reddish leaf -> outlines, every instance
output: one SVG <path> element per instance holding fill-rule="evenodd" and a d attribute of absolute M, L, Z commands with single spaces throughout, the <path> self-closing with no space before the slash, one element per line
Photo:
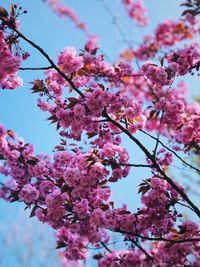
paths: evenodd
<path fill-rule="evenodd" d="M 52 125 L 53 122 L 54 123 L 55 123 L 59 120 L 58 119 L 54 113 L 53 115 L 48 118 L 49 121 L 50 119 Z"/>
<path fill-rule="evenodd" d="M 11 4 L 10 9 L 10 15 L 11 17 L 15 17 L 15 10 L 16 10 L 13 4 Z"/>
<path fill-rule="evenodd" d="M 28 159 L 27 162 L 28 164 L 32 165 L 36 165 L 39 161 L 39 159 L 35 157 L 32 157 Z"/>
<path fill-rule="evenodd" d="M 67 141 L 63 139 L 62 138 L 60 144 L 64 146 L 68 145 L 67 144 Z"/>
<path fill-rule="evenodd" d="M 196 15 L 196 11 L 194 10 L 188 9 L 186 10 L 180 15 L 183 16 L 189 13 L 190 14 L 194 15 L 195 16 Z"/>
<path fill-rule="evenodd" d="M 89 139 L 92 138 L 98 134 L 96 133 L 87 133 L 87 135 Z"/>
<path fill-rule="evenodd" d="M 10 197 L 10 202 L 14 202 L 19 200 L 18 193 L 19 195 L 19 191 L 14 191 L 13 192 L 12 191 L 10 195 L 9 199 Z"/>
<path fill-rule="evenodd" d="M 93 66 L 88 64 L 89 65 L 85 65 L 83 68 L 79 69 L 78 74 L 78 75 L 82 76 L 86 76 L 84 75 L 89 76 L 92 74 Z"/>
<path fill-rule="evenodd" d="M 151 110 L 149 115 L 149 119 L 150 119 L 154 117 L 155 117 L 156 111 L 157 110 Z"/>
<path fill-rule="evenodd" d="M 55 149 L 58 151 L 65 151 L 65 148 L 62 146 L 55 146 Z"/>
<path fill-rule="evenodd" d="M 31 213 L 30 214 L 30 218 L 35 216 L 35 212 L 38 207 L 37 203 L 32 209 Z"/>
<path fill-rule="evenodd" d="M 126 210 L 122 210 L 117 213 L 121 215 L 126 214 L 130 214 L 131 212 Z"/>
<path fill-rule="evenodd" d="M 109 209 L 109 205 L 103 204 L 101 204 L 100 207 L 103 211 L 105 211 Z"/>
<path fill-rule="evenodd" d="M 60 128 L 61 127 L 59 122 L 58 121 L 56 128 L 58 131 Z"/>
<path fill-rule="evenodd" d="M 101 89 L 105 90 L 105 88 L 103 84 L 98 84 Z"/>
<path fill-rule="evenodd" d="M 77 103 L 78 105 L 79 101 L 77 98 L 71 97 L 67 99 L 69 100 L 67 101 L 71 102 L 67 105 L 67 108 L 73 108 Z"/>
<path fill-rule="evenodd" d="M 99 254 L 97 254 L 93 255 L 93 259 L 98 260 L 99 260 L 104 257 L 103 256 L 100 252 Z"/>
<path fill-rule="evenodd" d="M 176 234 L 177 236 L 178 232 L 176 229 L 172 229 L 168 231 L 171 232 L 169 233 Z"/>
<path fill-rule="evenodd" d="M 58 249 L 66 247 L 66 246 L 65 242 L 60 242 L 62 241 L 58 242 L 57 243 L 56 249 Z"/>
<path fill-rule="evenodd" d="M 33 86 L 31 89 L 33 94 L 34 93 L 38 93 L 45 92 L 46 88 L 45 84 L 44 84 L 43 80 L 40 80 L 38 79 L 33 82 L 30 83 L 34 85 Z"/>
<path fill-rule="evenodd" d="M 2 18 L 3 19 L 8 17 L 9 15 L 7 11 L 7 10 L 2 7 L 0 7 L 0 18 Z"/>
<path fill-rule="evenodd" d="M 107 179 L 104 180 L 99 183 L 99 184 L 103 189 L 104 187 L 103 186 L 107 183 Z"/>
<path fill-rule="evenodd" d="M 15 131 L 11 130 L 7 130 L 7 133 L 10 138 L 14 139 L 15 137 Z"/>
<path fill-rule="evenodd" d="M 150 187 L 149 183 L 148 185 L 142 186 L 141 185 L 138 191 L 138 193 L 142 193 L 143 195 L 149 191 L 151 187 Z"/>

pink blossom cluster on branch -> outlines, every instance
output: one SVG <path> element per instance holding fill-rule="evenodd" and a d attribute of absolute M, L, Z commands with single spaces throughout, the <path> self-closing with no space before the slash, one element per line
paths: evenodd
<path fill-rule="evenodd" d="M 142 26 L 146 26 L 148 25 L 148 21 L 146 16 L 147 14 L 147 10 L 144 6 L 143 4 L 143 0 L 123 0 L 123 3 L 126 11 L 129 17 L 139 25 Z"/>
<path fill-rule="evenodd" d="M 38 79 L 32 82 L 32 92 L 38 94 L 38 107 L 43 111 L 48 113 L 48 120 L 55 124 L 61 140 L 54 149 L 52 157 L 45 154 L 36 155 L 32 144 L 26 143 L 11 130 L 6 130 L 0 125 L 0 173 L 9 178 L 1 186 L 0 196 L 6 200 L 24 202 L 27 208 L 31 208 L 31 215 L 56 230 L 57 247 L 63 250 L 68 267 L 68 261 L 76 261 L 88 259 L 90 246 L 100 251 L 94 255 L 99 267 L 120 266 L 124 267 L 135 266 L 189 266 L 198 267 L 200 260 L 200 241 L 198 221 L 184 219 L 182 213 L 178 207 L 182 205 L 200 218 L 200 211 L 196 203 L 191 200 L 185 189 L 170 176 L 168 170 L 176 157 L 189 167 L 198 172 L 197 167 L 186 162 L 175 152 L 180 150 L 184 153 L 199 153 L 200 130 L 199 107 L 194 103 L 188 103 L 186 96 L 187 87 L 184 81 L 175 84 L 176 78 L 198 72 L 200 64 L 199 57 L 199 46 L 192 38 L 190 43 L 184 43 L 182 48 L 174 48 L 175 43 L 186 41 L 198 33 L 195 20 L 190 17 L 190 28 L 187 24 L 188 16 L 177 23 L 167 21 L 157 27 L 151 46 L 146 45 L 146 41 L 138 48 L 146 50 L 146 56 L 141 58 L 136 52 L 121 53 L 118 60 L 112 64 L 107 62 L 104 55 L 98 53 L 97 37 L 93 36 L 86 42 L 85 49 L 78 53 L 74 47 L 66 47 L 58 56 L 57 63 L 53 62 L 49 56 L 42 48 L 22 34 L 13 22 L 8 18 L 9 14 L 3 8 L 0 14 L 1 24 L 1 43 L 6 49 L 0 50 L 4 57 L 0 66 L 1 80 L 0 87 L 9 89 L 13 86 L 2 85 L 4 80 L 13 78 L 21 64 L 20 57 L 12 53 L 13 42 L 8 48 L 8 41 L 5 37 L 5 29 L 15 35 L 18 42 L 22 39 L 41 53 L 50 64 L 45 73 L 43 81 Z M 141 196 L 141 207 L 135 212 L 131 212 L 125 204 L 119 208 L 111 198 L 112 184 L 126 178 L 134 167 L 147 168 L 151 171 L 147 179 L 143 179 L 138 189 Z M 129 138 L 130 145 L 135 144 L 145 154 L 146 163 L 138 164 L 130 162 L 130 155 L 122 143 L 123 136 Z M 151 136 L 151 130 L 158 135 L 154 151 L 148 150 L 136 134 L 140 132 Z M 120 233 L 122 245 L 120 250 L 112 250 L 112 233 Z M 132 62 L 137 54 L 135 59 L 144 61 L 139 69 L 134 68 Z M 167 45 L 171 48 L 163 55 L 159 62 L 156 57 Z M 171 142 L 164 146 L 158 137 L 163 136 Z M 86 136 L 88 141 L 87 147 L 81 147 L 82 142 Z M 129 6 L 133 1 L 124 1 Z M 151 57 L 154 62 L 146 62 Z"/>
<path fill-rule="evenodd" d="M 49 156 L 39 155 L 35 156 L 33 152 L 33 146 L 17 139 L 11 131 L 5 131 L 1 126 L 1 146 L 0 150 L 1 156 L 6 162 L 1 168 L 1 174 L 13 176 L 13 185 L 7 182 L 2 188 L 1 196 L 14 201 L 24 201 L 28 206 L 33 205 L 32 216 L 36 215 L 39 220 L 47 223 L 57 230 L 58 247 L 66 247 L 65 256 L 70 260 L 85 259 L 87 255 L 87 247 L 89 243 L 98 247 L 102 243 L 109 243 L 109 232 L 104 229 L 124 234 L 125 242 L 136 242 L 141 237 L 143 242 L 154 237 L 161 241 L 153 245 L 148 253 L 153 256 L 154 263 L 160 264 L 164 261 L 184 263 L 193 250 L 199 249 L 198 242 L 191 242 L 199 237 L 197 225 L 190 220 L 178 225 L 178 229 L 173 228 L 181 215 L 174 206 L 180 199 L 178 193 L 165 181 L 155 176 L 141 185 L 148 191 L 142 197 L 143 207 L 136 213 L 131 213 L 125 206 L 121 208 L 115 208 L 110 200 L 110 189 L 106 184 L 108 179 L 115 183 L 112 177 L 120 178 L 122 174 L 119 166 L 109 173 L 109 169 L 128 162 L 128 153 L 116 144 L 105 144 L 98 152 L 93 150 L 86 154 L 79 151 L 72 153 L 66 151 L 55 153 L 53 161 Z M 144 261 L 151 266 L 152 256 L 145 255 L 139 249 L 134 252 L 128 251 L 111 253 L 99 262 L 99 266 L 110 266 L 109 264 L 116 262 L 117 266 L 124 266 L 134 264 L 141 265 Z M 180 252 L 184 249 L 184 257 L 180 257 Z M 128 174 L 125 167 L 124 176 Z M 173 259 L 170 252 L 173 251 Z M 175 243 L 180 240 L 184 242 Z M 11 141 L 11 137 L 16 139 Z"/>
<path fill-rule="evenodd" d="M 70 8 L 63 4 L 62 4 L 60 0 L 43 0 L 47 2 L 55 13 L 61 18 L 66 20 L 70 20 L 74 23 L 76 27 L 82 30 L 87 33 L 88 29 L 88 27 L 86 23 L 81 21 L 78 15 Z"/>
<path fill-rule="evenodd" d="M 183 41 L 190 40 L 197 34 L 198 34 L 199 28 L 199 23 L 198 19 L 190 15 L 192 14 L 188 14 L 183 17 L 182 17 L 177 21 L 168 20 L 158 25 L 155 30 L 153 36 L 145 36 L 144 38 L 144 42 L 137 48 L 133 50 L 134 54 L 138 60 L 142 60 L 143 61 L 151 59 L 158 55 L 160 51 L 161 50 L 166 47 L 173 47 L 177 44 Z"/>
<path fill-rule="evenodd" d="M 1 88 L 14 89 L 17 87 L 22 86 L 22 80 L 16 75 L 19 68 L 21 64 L 20 56 L 16 55 L 13 55 L 8 46 L 6 42 L 5 35 L 3 30 L 0 30 L 0 59 L 1 57 L 0 66 L 0 86 Z"/>

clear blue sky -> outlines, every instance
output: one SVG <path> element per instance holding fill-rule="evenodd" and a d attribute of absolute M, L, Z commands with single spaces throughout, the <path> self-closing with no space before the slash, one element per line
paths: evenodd
<path fill-rule="evenodd" d="M 51 153 L 52 149 L 58 142 L 58 136 L 53 126 L 48 123 L 47 119 L 47 114 L 42 113 L 36 106 L 36 95 L 31 95 L 29 82 L 44 75 L 40 72 L 21 72 L 20 74 L 24 80 L 24 86 L 14 91 L 0 91 L 0 121 L 9 129 L 13 129 L 28 142 L 35 144 L 36 152 Z M 23 8 L 28 10 L 28 14 L 21 17 L 21 31 L 31 39 L 37 43 L 55 59 L 61 50 L 66 46 L 74 46 L 78 49 L 82 48 L 86 40 L 83 33 L 74 29 L 73 24 L 64 22 L 58 18 L 42 0 L 29 1 L 25 0 L 17 1 Z M 125 45 L 116 27 L 112 24 L 112 20 L 102 4 L 101 0 L 63 0 L 63 2 L 75 9 L 82 19 L 87 22 L 91 33 L 95 33 L 100 36 L 101 49 L 114 61 L 117 54 Z M 119 0 L 105 0 L 115 15 L 116 14 L 121 27 L 129 39 L 131 34 L 134 42 L 139 43 L 143 34 L 149 33 L 156 27 L 157 23 L 169 18 L 175 19 L 180 16 L 181 12 L 179 5 L 182 2 L 178 0 L 146 0 L 145 3 L 149 10 L 149 18 L 152 25 L 146 29 L 136 28 L 126 18 Z M 122 181 L 113 187 L 113 197 L 117 199 L 118 205 L 126 201 L 133 211 L 139 204 L 136 194 L 139 180 L 144 177 L 143 171 L 135 170 L 128 179 Z M 14 204 L 6 204 L 0 199 L 0 224 L 5 224 L 11 227 L 14 220 L 18 217 L 18 213 L 24 207 Z M 41 55 L 34 51 L 24 43 L 24 49 L 31 52 L 31 58 L 26 62 L 24 62 L 24 66 L 47 66 L 48 64 Z M 123 144 L 128 147 L 134 161 L 140 161 L 141 158 L 135 158 L 138 153 L 137 147 L 131 147 L 126 139 Z M 1 267 L 18 267 L 17 263 L 9 262 L 8 256 Z M 10 0 L 0 0 L 0 6 L 8 7 L 11 2 Z M 194 81 L 192 84 L 193 91 L 191 96 L 197 94 L 197 89 Z M 150 146 L 153 144 L 145 139 L 143 141 Z M 33 223 L 28 218 L 28 224 Z M 34 266 L 39 266 L 36 261 Z M 24 220 L 28 217 L 26 213 Z"/>

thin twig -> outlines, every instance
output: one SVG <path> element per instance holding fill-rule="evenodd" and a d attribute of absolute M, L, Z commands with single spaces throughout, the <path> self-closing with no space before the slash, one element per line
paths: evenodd
<path fill-rule="evenodd" d="M 108 247 L 104 242 L 100 242 L 103 247 L 110 253 L 112 253 L 112 250 L 109 248 Z"/>
<path fill-rule="evenodd" d="M 59 68 L 45 51 L 38 45 L 34 42 L 29 39 L 23 34 L 20 32 L 14 27 L 9 23 L 5 21 L 1 18 L 0 18 L 4 23 L 6 25 L 12 30 L 18 34 L 19 36 L 20 37 L 28 43 L 37 50 L 45 57 L 52 67 L 54 69 L 64 78 L 77 93 L 84 98 L 84 94 L 77 88 L 76 87 L 69 77 L 60 70 Z"/>
<path fill-rule="evenodd" d="M 170 239 L 162 237 L 151 237 L 145 236 L 135 233 L 125 231 L 118 229 L 110 229 L 110 228 L 108 229 L 114 232 L 120 233 L 128 235 L 131 235 L 145 240 L 154 241 L 162 241 L 172 243 L 179 243 L 196 242 L 200 242 L 200 238 L 195 238 L 179 239 Z"/>
<path fill-rule="evenodd" d="M 117 164 L 121 166 L 134 167 L 139 167 L 148 168 L 152 168 L 155 166 L 153 164 L 149 165 L 150 164 L 124 164 L 120 163 L 122 164 Z"/>
<path fill-rule="evenodd" d="M 20 67 L 19 70 L 48 70 L 54 68 L 51 66 L 47 66 L 49 67 Z"/>
<path fill-rule="evenodd" d="M 155 158 L 158 147 L 161 133 L 160 134 L 160 130 L 162 126 L 162 122 L 164 118 L 166 104 L 167 102 L 167 98 L 169 93 L 170 87 L 171 89 L 172 83 L 169 88 L 167 90 L 164 104 L 163 104 L 161 117 L 160 119 L 160 123 L 158 131 L 156 144 L 154 150 L 154 156 Z"/>
<path fill-rule="evenodd" d="M 147 157 L 149 159 L 150 159 L 156 169 L 162 176 L 171 186 L 174 190 L 176 190 L 183 199 L 191 206 L 199 218 L 200 216 L 200 211 L 199 209 L 179 186 L 168 176 L 167 175 L 162 169 L 155 158 L 140 141 L 135 137 L 126 129 L 119 123 L 116 121 L 111 119 L 111 117 L 106 113 L 108 112 L 104 112 L 104 117 L 106 117 L 112 124 L 116 126 L 132 140 L 144 153 Z"/>
<path fill-rule="evenodd" d="M 147 253 L 147 252 L 143 247 L 138 244 L 138 242 L 133 240 L 129 239 L 131 242 L 135 244 L 135 246 L 137 246 L 147 257 L 148 258 L 152 261 L 153 261 L 153 257 Z"/>
<path fill-rule="evenodd" d="M 187 162 L 180 157 L 175 151 L 168 147 L 161 141 L 159 140 L 158 142 L 165 148 L 172 153 L 180 160 L 186 165 L 195 170 L 196 170 L 199 174 L 200 170 Z M 157 141 L 157 138 L 143 130 L 140 129 L 140 133 L 141 132 L 148 136 Z"/>

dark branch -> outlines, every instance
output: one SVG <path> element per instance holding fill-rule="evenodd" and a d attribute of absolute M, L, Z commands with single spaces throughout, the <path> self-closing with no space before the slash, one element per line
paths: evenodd
<path fill-rule="evenodd" d="M 54 68 L 51 66 L 47 67 L 20 67 L 19 70 L 48 70 Z"/>
<path fill-rule="evenodd" d="M 108 246 L 103 242 L 101 242 L 101 245 L 110 253 L 112 253 L 112 250 L 108 248 Z"/>
<path fill-rule="evenodd" d="M 137 246 L 147 257 L 148 258 L 152 261 L 153 261 L 153 257 L 147 253 L 147 252 L 143 247 L 138 244 L 138 242 L 133 240 L 129 239 L 131 242 L 135 244 L 135 246 Z"/>
<path fill-rule="evenodd" d="M 120 233 L 132 236 L 146 240 L 153 241 L 162 241 L 172 243 L 179 243 L 196 242 L 200 242 L 200 238 L 195 238 L 179 239 L 170 239 L 162 237 L 150 237 L 141 235 L 136 233 L 128 232 L 118 229 L 108 229 L 114 232 Z"/>
<path fill-rule="evenodd" d="M 200 169 L 197 168 L 187 162 L 180 157 L 175 151 L 168 147 L 161 141 L 159 140 L 155 137 L 152 135 L 148 133 L 143 130 L 139 130 L 146 135 L 147 135 L 153 139 L 157 141 L 158 140 L 158 142 L 165 148 L 172 153 L 181 161 L 186 165 L 193 169 L 199 173 L 200 171 Z"/>
<path fill-rule="evenodd" d="M 63 77 L 78 94 L 84 98 L 84 94 L 78 89 L 76 87 L 69 77 L 63 73 L 50 57 L 41 47 L 29 39 L 9 23 L 5 21 L 1 18 L 1 19 L 4 23 L 6 25 L 12 30 L 18 34 L 19 36 L 20 37 L 28 43 L 37 50 L 45 57 L 52 67 L 54 69 Z"/>
<path fill-rule="evenodd" d="M 126 129 L 119 123 L 116 121 L 111 119 L 109 115 L 105 112 L 103 113 L 104 117 L 106 117 L 109 121 L 120 129 L 124 133 L 135 143 L 137 144 L 147 157 L 149 159 L 150 159 L 156 169 L 162 176 L 171 186 L 174 190 L 176 190 L 179 194 L 189 205 L 197 215 L 199 218 L 200 216 L 200 212 L 199 208 L 195 205 L 181 188 L 169 177 L 165 173 L 157 162 L 155 158 L 143 145 L 139 140 L 135 137 Z"/>
<path fill-rule="evenodd" d="M 149 168 L 153 168 L 154 167 L 153 163 L 152 165 L 146 164 L 118 164 L 121 166 L 134 167 L 138 167 Z"/>

